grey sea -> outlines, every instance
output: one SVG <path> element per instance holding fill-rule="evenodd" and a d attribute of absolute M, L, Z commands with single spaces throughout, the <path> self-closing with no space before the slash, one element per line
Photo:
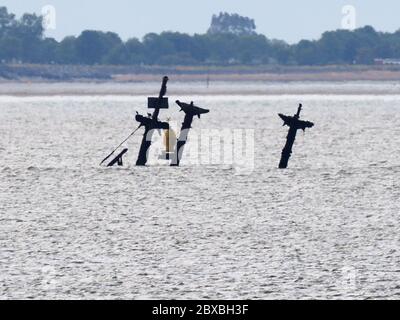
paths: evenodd
<path fill-rule="evenodd" d="M 170 82 L 170 109 L 161 111 L 161 118 L 181 123 L 184 115 L 172 101 L 179 99 L 210 109 L 210 113 L 195 119 L 181 167 L 172 169 L 166 161 L 156 161 L 157 152 L 150 153 L 148 167 L 134 166 L 141 139 L 142 130 L 125 144 L 128 150 L 123 167 L 106 168 L 98 163 L 138 126 L 134 120 L 135 111 L 146 113 L 147 94 L 159 92 L 159 83 L 140 84 L 140 92 L 134 93 L 135 84 L 130 84 L 133 94 L 96 95 L 85 92 L 83 83 L 78 94 L 46 91 L 22 90 L 11 97 L 3 84 L 0 102 L 0 299 L 348 299 L 394 299 L 400 297 L 399 197 L 400 193 L 400 87 L 394 83 L 293 83 L 279 84 L 257 83 L 238 84 L 220 83 L 207 89 L 202 83 L 182 84 Z M 202 132 L 211 132 L 223 129 L 252 132 L 244 171 L 228 161 L 206 161 L 213 148 L 200 149 L 199 161 L 189 161 L 189 154 Z M 303 105 L 302 119 L 314 121 L 315 127 L 298 134 L 288 170 L 277 169 L 287 131 L 277 113 L 294 114 L 300 101 Z"/>

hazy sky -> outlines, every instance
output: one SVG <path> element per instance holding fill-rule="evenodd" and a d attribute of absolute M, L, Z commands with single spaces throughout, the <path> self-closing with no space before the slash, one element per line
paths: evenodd
<path fill-rule="evenodd" d="M 342 10 L 343 5 L 353 5 L 357 11 L 357 26 L 371 25 L 382 31 L 394 31 L 400 28 L 400 0 L 394 0 L 110 0 L 0 0 L 0 6 L 7 6 L 9 10 L 19 16 L 25 12 L 33 12 L 40 13 L 43 5 L 52 5 L 56 8 L 57 18 L 56 30 L 47 32 L 47 35 L 60 39 L 67 35 L 79 35 L 83 29 L 92 29 L 117 32 L 125 40 L 131 37 L 141 38 L 144 34 L 151 32 L 174 31 L 190 33 L 204 33 L 209 27 L 212 15 L 221 11 L 232 13 L 238 13 L 255 19 L 258 32 L 264 34 L 269 38 L 282 39 L 292 43 L 302 39 L 317 39 L 323 31 L 341 28 Z"/>

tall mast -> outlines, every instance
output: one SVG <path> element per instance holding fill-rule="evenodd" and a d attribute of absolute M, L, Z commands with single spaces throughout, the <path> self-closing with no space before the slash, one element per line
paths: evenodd
<path fill-rule="evenodd" d="M 190 104 L 184 103 L 177 100 L 176 103 L 181 109 L 185 113 L 185 117 L 181 127 L 180 135 L 177 141 L 174 154 L 172 161 L 171 166 L 179 166 L 181 160 L 184 147 L 187 141 L 188 136 L 194 117 L 197 116 L 200 118 L 202 114 L 205 114 L 209 112 L 209 110 L 201 108 L 194 106 L 193 102 Z"/>
<path fill-rule="evenodd" d="M 160 129 L 169 130 L 169 124 L 166 122 L 162 122 L 158 121 L 159 112 L 161 108 L 166 109 L 168 108 L 168 98 L 164 98 L 167 91 L 167 86 L 168 78 L 166 75 L 163 79 L 161 88 L 160 93 L 158 98 L 148 98 L 148 107 L 155 109 L 151 118 L 147 117 L 137 114 L 136 119 L 145 129 L 142 140 L 136 165 L 139 166 L 145 166 L 147 162 L 147 154 L 152 142 L 152 136 L 155 130 Z"/>
<path fill-rule="evenodd" d="M 299 120 L 302 109 L 302 104 L 300 104 L 297 113 L 293 117 L 280 114 L 279 115 L 284 122 L 284 125 L 289 125 L 289 131 L 286 139 L 286 143 L 282 151 L 281 158 L 279 165 L 279 169 L 284 169 L 288 167 L 288 163 L 291 156 L 293 147 L 296 137 L 297 131 L 300 129 L 305 130 L 306 128 L 310 128 L 314 126 L 313 122 L 303 121 Z"/>

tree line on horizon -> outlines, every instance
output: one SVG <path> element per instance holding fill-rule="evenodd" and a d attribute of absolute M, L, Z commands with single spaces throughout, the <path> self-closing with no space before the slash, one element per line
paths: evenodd
<path fill-rule="evenodd" d="M 0 62 L 5 63 L 19 62 L 23 63 L 81 65 L 235 65 L 323 65 L 373 64 L 375 58 L 400 58 L 400 30 L 393 33 L 378 32 L 371 25 L 351 31 L 341 30 L 324 32 L 319 40 L 304 40 L 292 45 L 280 40 L 272 40 L 255 32 L 255 25 L 253 20 L 235 15 L 222 13 L 218 16 L 213 16 L 212 25 L 207 33 L 191 35 L 176 32 L 148 33 L 141 41 L 135 37 L 124 42 L 116 33 L 90 30 L 83 31 L 78 37 L 68 36 L 59 42 L 52 38 L 45 37 L 41 16 L 34 14 L 24 14 L 19 20 L 4 7 L 0 7 Z"/>

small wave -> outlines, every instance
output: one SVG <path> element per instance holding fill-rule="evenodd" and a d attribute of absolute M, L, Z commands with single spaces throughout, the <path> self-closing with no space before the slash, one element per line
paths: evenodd
<path fill-rule="evenodd" d="M 30 166 L 26 168 L 26 171 L 35 172 L 42 172 L 57 171 L 61 171 L 76 172 L 74 171 L 80 172 L 85 171 L 89 171 L 90 168 L 85 169 L 85 168 L 71 166 L 71 167 L 64 166 L 60 167 L 44 167 Z"/>
<path fill-rule="evenodd" d="M 335 174 L 340 175 L 342 175 L 349 176 L 353 174 L 353 172 L 349 170 L 345 169 L 341 169 Z"/>

